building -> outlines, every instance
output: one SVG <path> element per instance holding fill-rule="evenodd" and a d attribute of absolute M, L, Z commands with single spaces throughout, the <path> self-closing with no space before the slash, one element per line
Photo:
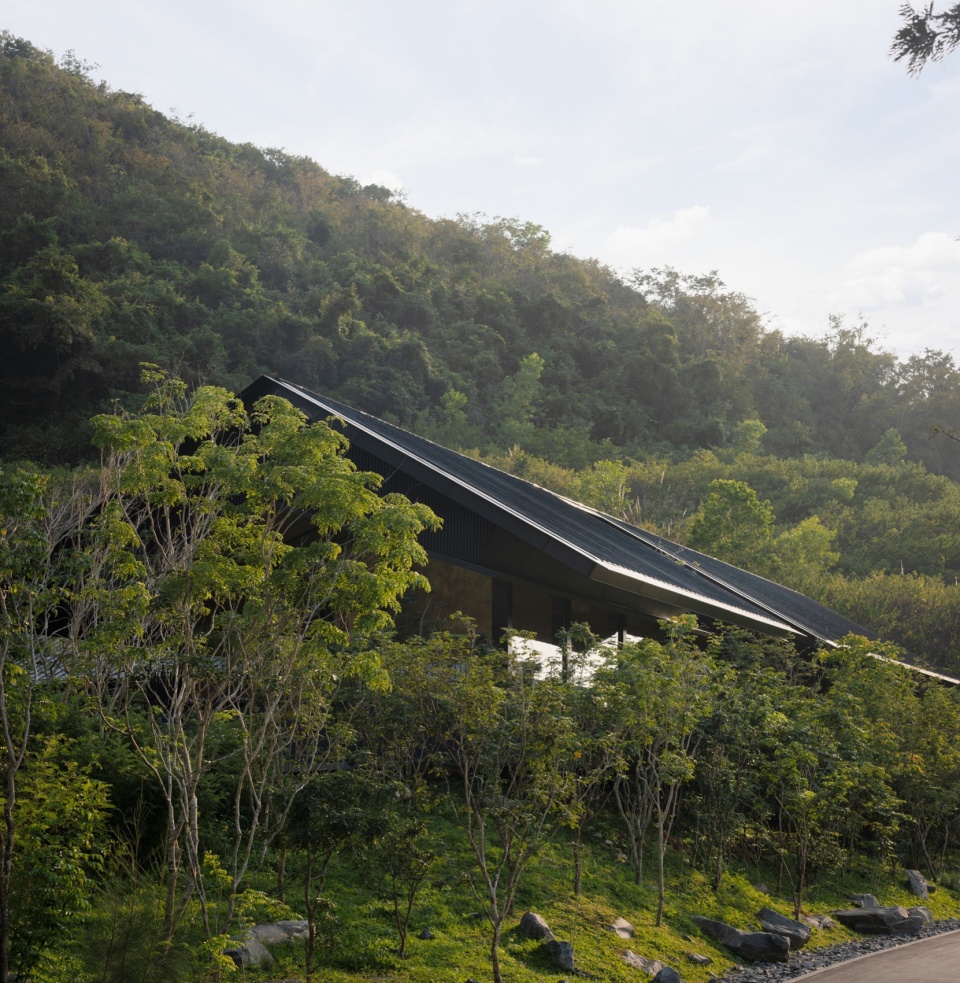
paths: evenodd
<path fill-rule="evenodd" d="M 631 637 L 658 637 L 660 620 L 693 613 L 705 632 L 721 624 L 738 626 L 771 637 L 792 637 L 801 651 L 835 644 L 849 632 L 872 638 L 869 631 L 802 594 L 642 530 L 294 384 L 263 375 L 240 394 L 248 405 L 263 395 L 282 395 L 314 421 L 332 418 L 351 443 L 348 455 L 358 468 L 383 475 L 382 492 L 398 492 L 427 505 L 443 519 L 442 529 L 420 536 L 431 560 L 427 572 L 433 591 L 410 601 L 404 610 L 405 627 L 422 632 L 449 626 L 449 614 L 459 611 L 473 619 L 479 631 L 497 643 L 508 628 L 531 632 L 542 646 L 554 644 L 558 632 L 575 622 L 585 622 L 602 638 L 622 641 Z"/>

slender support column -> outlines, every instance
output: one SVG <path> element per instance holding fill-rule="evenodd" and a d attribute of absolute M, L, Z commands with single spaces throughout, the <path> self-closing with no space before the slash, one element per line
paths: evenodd
<path fill-rule="evenodd" d="M 567 632 L 572 624 L 572 607 L 569 598 L 554 597 L 554 641 L 558 641 L 560 632 Z M 569 639 L 565 635 L 561 644 L 561 678 L 565 681 L 569 680 L 570 670 L 570 664 Z"/>
<path fill-rule="evenodd" d="M 503 646 L 503 635 L 506 630 L 513 628 L 513 598 L 512 585 L 504 581 L 492 579 L 492 639 L 497 646 Z"/>

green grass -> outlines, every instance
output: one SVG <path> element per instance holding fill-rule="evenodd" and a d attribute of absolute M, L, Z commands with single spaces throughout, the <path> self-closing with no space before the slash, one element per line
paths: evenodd
<path fill-rule="evenodd" d="M 792 915 L 790 896 L 763 893 L 752 885 L 761 879 L 774 888 L 776 872 L 731 868 L 716 893 L 710 878 L 673 853 L 668 860 L 668 884 L 663 927 L 655 926 L 656 888 L 652 856 L 644 886 L 634 885 L 632 867 L 616 861 L 615 853 L 593 839 L 585 845 L 585 866 L 582 898 L 571 895 L 572 863 L 569 847 L 562 836 L 542 849 L 522 881 L 514 913 L 506 922 L 501 947 L 502 974 L 508 983 L 541 983 L 569 976 L 549 963 L 539 942 L 523 938 L 516 929 L 521 915 L 531 909 L 545 917 L 556 937 L 573 943 L 578 971 L 604 981 L 636 981 L 641 976 L 619 958 L 624 949 L 677 968 L 687 983 L 702 983 L 736 964 L 728 952 L 701 934 L 689 917 L 700 913 L 748 930 L 759 930 L 756 912 L 765 904 Z M 380 894 L 367 866 L 344 863 L 331 873 L 325 894 L 337 901 L 343 942 L 313 977 L 332 983 L 383 981 L 397 983 L 434 983 L 438 981 L 489 980 L 489 924 L 476 916 L 479 907 L 461 873 L 471 867 L 455 827 L 448 821 L 434 816 L 434 832 L 442 841 L 445 860 L 423 886 L 415 907 L 404 961 L 394 954 L 397 941 L 388 899 Z M 824 913 L 847 906 L 849 893 L 875 893 L 882 903 L 909 906 L 917 901 L 895 875 L 863 866 L 841 878 L 814 881 L 808 892 L 804 913 Z M 268 972 L 244 972 L 238 977 L 254 981 L 303 979 L 303 946 L 273 950 L 279 961 Z M 927 903 L 937 918 L 960 917 L 960 893 L 942 886 Z M 827 932 L 815 931 L 809 947 L 832 945 L 854 936 L 840 926 Z M 625 941 L 603 927 L 621 915 L 635 927 L 635 938 Z M 687 952 L 711 957 L 712 964 L 701 968 L 688 960 Z M 436 936 L 427 942 L 416 937 L 424 927 Z M 297 910 L 297 894 L 291 889 L 287 901 Z"/>

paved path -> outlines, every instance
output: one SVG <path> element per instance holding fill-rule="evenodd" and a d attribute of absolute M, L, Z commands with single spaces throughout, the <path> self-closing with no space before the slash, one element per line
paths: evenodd
<path fill-rule="evenodd" d="M 960 929 L 867 955 L 795 978 L 803 981 L 814 980 L 818 983 L 960 983 Z"/>

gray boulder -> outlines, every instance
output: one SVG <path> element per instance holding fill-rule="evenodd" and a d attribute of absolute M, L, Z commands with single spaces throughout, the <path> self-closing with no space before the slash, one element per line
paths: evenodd
<path fill-rule="evenodd" d="M 890 933 L 896 935 L 915 936 L 920 934 L 920 933 L 928 923 L 925 917 L 921 915 L 910 915 L 905 919 L 897 923 L 891 928 Z"/>
<path fill-rule="evenodd" d="M 305 940 L 308 935 L 308 920 L 285 920 L 267 924 L 254 926 L 249 932 L 249 937 L 266 945 L 275 945 L 300 940 Z"/>
<path fill-rule="evenodd" d="M 271 965 L 274 961 L 272 956 L 262 943 L 254 939 L 249 939 L 245 941 L 235 941 L 223 950 L 224 955 L 229 956 L 240 969 L 260 967 Z"/>
<path fill-rule="evenodd" d="M 677 971 L 669 967 L 663 967 L 654 978 L 653 983 L 682 983 L 681 978 Z"/>
<path fill-rule="evenodd" d="M 522 917 L 519 926 L 519 931 L 528 938 L 552 940 L 554 937 L 552 932 L 543 917 L 538 914 L 528 911 Z"/>
<path fill-rule="evenodd" d="M 626 939 L 633 938 L 635 930 L 631 923 L 619 916 L 614 922 L 606 926 L 606 929 L 615 933 L 621 938 Z"/>
<path fill-rule="evenodd" d="M 711 957 L 705 955 L 689 952 L 685 952 L 684 954 L 687 959 L 696 965 L 703 966 L 710 965 L 713 961 Z"/>
<path fill-rule="evenodd" d="M 788 940 L 791 950 L 797 950 L 801 948 L 810 940 L 812 932 L 809 926 L 788 917 L 768 907 L 764 907 L 758 912 L 758 917 L 764 930 L 768 932 L 785 936 Z"/>
<path fill-rule="evenodd" d="M 561 968 L 572 972 L 575 970 L 574 961 L 574 951 L 572 943 L 551 938 L 550 940 L 545 943 L 545 948 L 548 953 Z"/>
<path fill-rule="evenodd" d="M 699 916 L 693 916 L 693 920 L 704 933 L 710 936 L 741 957 L 754 962 L 788 962 L 790 947 L 787 939 L 784 935 L 765 932 L 744 932 L 718 921 Z"/>
<path fill-rule="evenodd" d="M 827 915 L 816 915 L 802 916 L 803 921 L 815 928 L 822 930 L 829 930 L 836 927 L 836 923 Z"/>
<path fill-rule="evenodd" d="M 876 908 L 880 907 L 878 900 L 873 894 L 852 894 L 847 897 L 857 908 Z"/>
<path fill-rule="evenodd" d="M 926 922 L 922 915 L 912 915 L 902 906 L 877 906 L 872 908 L 867 907 L 834 912 L 833 917 L 846 927 L 863 934 L 917 935 Z"/>
<path fill-rule="evenodd" d="M 929 886 L 927 880 L 919 871 L 910 869 L 905 870 L 911 892 L 925 901 L 929 895 Z"/>
<path fill-rule="evenodd" d="M 653 976 L 655 976 L 664 968 L 662 963 L 658 960 L 647 959 L 629 950 L 624 950 L 620 955 L 621 958 L 627 965 L 640 970 Z"/>
<path fill-rule="evenodd" d="M 308 934 L 308 921 L 304 920 L 283 920 L 273 923 L 257 925 L 248 930 L 244 938 L 232 940 L 228 947 L 223 950 L 224 954 L 230 957 L 240 969 L 270 965 L 275 961 L 265 945 L 280 945 L 306 939 Z"/>
<path fill-rule="evenodd" d="M 915 906 L 907 909 L 910 916 L 918 916 L 924 919 L 925 924 L 933 924 L 934 919 L 929 908 L 925 906 Z"/>

